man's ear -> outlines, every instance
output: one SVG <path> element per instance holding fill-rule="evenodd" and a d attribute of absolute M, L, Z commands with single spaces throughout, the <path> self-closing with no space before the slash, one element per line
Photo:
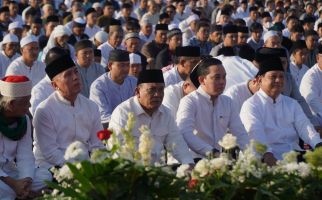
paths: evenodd
<path fill-rule="evenodd" d="M 8 108 L 6 108 L 10 111 L 13 111 L 13 108 L 16 106 L 14 104 L 15 100 L 11 99 L 7 105 L 8 105 Z"/>
<path fill-rule="evenodd" d="M 140 95 L 140 89 L 138 85 L 135 89 L 135 94 L 139 99 Z"/>
<path fill-rule="evenodd" d="M 107 68 L 108 68 L 110 72 L 112 68 L 112 66 L 113 63 L 112 62 L 108 62 Z"/>
<path fill-rule="evenodd" d="M 205 77 L 204 76 L 200 76 L 199 75 L 198 80 L 200 84 L 200 85 L 204 85 L 204 81 Z"/>

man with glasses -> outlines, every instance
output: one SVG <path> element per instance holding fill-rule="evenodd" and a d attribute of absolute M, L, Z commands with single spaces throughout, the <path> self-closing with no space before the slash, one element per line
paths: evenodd
<path fill-rule="evenodd" d="M 128 76 L 129 70 L 129 52 L 122 50 L 112 50 L 109 55 L 109 60 L 108 64 L 109 72 L 102 75 L 93 82 L 90 89 L 90 99 L 94 101 L 98 105 L 101 116 L 101 122 L 104 128 L 107 128 L 110 121 L 112 112 L 119 104 L 133 96 L 135 90 L 137 79 L 131 76 Z"/>
<path fill-rule="evenodd" d="M 165 148 L 167 152 L 169 152 L 182 164 L 194 164 L 193 160 L 186 144 L 183 138 L 179 133 L 173 117 L 169 109 L 162 105 L 162 101 L 164 96 L 164 88 L 165 86 L 163 76 L 161 70 L 145 70 L 140 73 L 138 79 L 137 86 L 135 90 L 135 96 L 122 103 L 113 111 L 109 127 L 110 129 L 114 130 L 117 135 L 122 139 L 121 129 L 125 127 L 128 119 L 128 113 L 133 113 L 136 123 L 133 129 L 132 133 L 135 139 L 136 146 L 138 146 L 141 133 L 140 133 L 139 128 L 143 125 L 148 125 L 153 137 L 154 143 L 152 151 L 152 157 L 151 164 L 162 161 L 162 152 Z"/>

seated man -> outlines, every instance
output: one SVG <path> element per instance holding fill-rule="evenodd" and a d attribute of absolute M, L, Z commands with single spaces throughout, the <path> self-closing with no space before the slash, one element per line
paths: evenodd
<path fill-rule="evenodd" d="M 32 83 L 26 76 L 7 76 L 0 81 L 0 139 L 0 147 L 1 151 L 0 158 L 0 199 L 13 200 L 17 198 L 20 199 L 32 198 L 35 191 L 39 190 L 45 186 L 45 183 L 40 182 L 38 178 L 41 171 L 39 167 L 36 171 L 35 168 L 35 159 L 32 150 L 32 146 L 31 125 L 29 117 L 26 114 L 28 111 L 30 97 L 31 93 Z"/>
<path fill-rule="evenodd" d="M 268 146 L 267 152 L 263 156 L 263 161 L 269 165 L 274 165 L 276 161 L 282 159 L 282 154 L 294 150 L 302 151 L 298 142 L 300 137 L 306 143 L 314 147 L 321 145 L 322 140 L 304 113 L 297 101 L 281 94 L 283 90 L 284 82 L 284 73 L 282 63 L 279 57 L 271 57 L 270 59 L 263 61 L 260 65 L 259 76 L 260 90 L 247 100 L 243 105 L 240 113 L 240 117 L 247 131 L 252 139 Z"/>
<path fill-rule="evenodd" d="M 51 81 L 52 85 L 55 89 L 55 92 L 50 95 L 47 99 L 40 103 L 35 112 L 33 122 L 35 130 L 34 135 L 34 151 L 36 159 L 36 164 L 41 167 L 48 169 L 54 166 L 61 166 L 65 164 L 64 154 L 67 147 L 72 143 L 76 141 L 79 141 L 85 144 L 89 152 L 96 148 L 104 148 L 104 145 L 98 140 L 96 132 L 103 129 L 99 119 L 100 118 L 97 105 L 82 95 L 80 95 L 81 87 L 81 80 L 75 64 L 69 55 L 64 55 L 57 58 L 54 56 L 52 61 L 47 61 L 46 72 Z"/>
<path fill-rule="evenodd" d="M 140 73 L 136 90 L 136 95 L 121 104 L 113 111 L 110 123 L 109 128 L 114 130 L 119 135 L 122 128 L 126 125 L 129 111 L 133 113 L 136 121 L 133 131 L 133 135 L 138 145 L 139 141 L 140 133 L 138 129 L 143 125 L 147 125 L 149 126 L 154 139 L 154 146 L 152 150 L 152 163 L 156 162 L 160 162 L 162 151 L 166 146 L 167 151 L 171 151 L 173 156 L 182 164 L 193 164 L 193 160 L 186 144 L 181 135 L 180 135 L 174 120 L 169 110 L 162 105 L 163 94 L 165 85 L 161 70 L 145 70 Z"/>
<path fill-rule="evenodd" d="M 321 88 L 322 81 L 321 76 L 322 78 L 322 45 L 319 45 L 318 49 L 319 51 L 317 57 L 317 63 L 305 73 L 303 77 L 299 88 L 301 93 L 309 105 L 312 112 L 320 117 L 322 117 L 322 86 Z"/>
<path fill-rule="evenodd" d="M 134 96 L 135 86 L 136 88 L 137 79 L 132 76 L 128 76 L 129 70 L 129 52 L 122 50 L 112 50 L 109 55 L 109 60 L 108 67 L 110 71 L 102 75 L 93 82 L 90 89 L 90 99 L 94 101 L 98 105 L 101 116 L 101 122 L 106 129 L 110 120 L 111 115 L 113 111 L 119 104 L 133 96 Z"/>
<path fill-rule="evenodd" d="M 226 80 L 226 72 L 220 60 L 213 58 L 207 58 L 202 60 L 191 74 L 189 78 L 197 77 L 200 84 L 199 88 L 197 90 L 182 98 L 177 113 L 177 124 L 181 133 L 186 141 L 190 149 L 196 153 L 195 158 L 205 157 L 209 153 L 216 153 L 221 149 L 218 143 L 229 129 L 237 137 L 237 141 L 240 148 L 244 149 L 248 142 L 248 136 L 239 118 L 239 110 L 235 109 L 230 98 L 220 94 L 222 94 L 225 88 Z"/>

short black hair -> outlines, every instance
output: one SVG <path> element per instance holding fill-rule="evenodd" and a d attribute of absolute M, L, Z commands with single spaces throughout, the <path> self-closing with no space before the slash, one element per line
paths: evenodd
<path fill-rule="evenodd" d="M 205 75 L 209 74 L 209 67 L 213 65 L 222 65 L 222 63 L 219 59 L 208 57 L 209 58 L 202 59 L 200 63 L 198 64 L 197 73 L 198 77 L 201 76 L 207 76 Z"/>
<path fill-rule="evenodd" d="M 255 32 L 259 30 L 263 31 L 263 27 L 260 23 L 256 22 L 254 22 L 254 24 L 253 22 L 249 28 L 250 32 Z"/>
<path fill-rule="evenodd" d="M 196 30 L 197 31 L 198 31 L 203 27 L 210 27 L 209 23 L 201 21 L 199 21 L 198 23 L 197 21 Z"/>

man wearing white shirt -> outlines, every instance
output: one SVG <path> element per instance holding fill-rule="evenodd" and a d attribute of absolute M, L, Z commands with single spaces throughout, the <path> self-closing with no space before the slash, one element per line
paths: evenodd
<path fill-rule="evenodd" d="M 20 42 L 20 44 L 22 55 L 14 60 L 8 67 L 6 73 L 6 75 L 24 75 L 28 77 L 32 82 L 34 87 L 45 75 L 45 64 L 39 61 L 37 61 L 39 50 L 38 41 L 36 37 L 32 35 L 31 35 L 24 37 Z"/>
<path fill-rule="evenodd" d="M 293 150 L 302 151 L 298 143 L 300 138 L 313 147 L 320 146 L 322 141 L 319 134 L 315 130 L 309 120 L 304 113 L 297 101 L 281 94 L 283 90 L 284 80 L 284 71 L 280 57 L 272 57 L 261 63 L 259 74 L 260 90 L 256 93 L 243 104 L 240 114 L 240 117 L 250 137 L 250 138 L 267 146 L 267 150 L 263 157 L 264 162 L 271 166 L 275 164 L 277 160 L 281 160 L 283 154 Z"/>
<path fill-rule="evenodd" d="M 86 18 L 86 25 L 84 33 L 90 38 L 93 38 L 97 32 L 101 30 L 101 28 L 100 27 L 96 25 L 97 19 L 97 13 L 95 9 L 93 8 L 89 8 L 86 12 L 85 14 Z"/>
<path fill-rule="evenodd" d="M 317 56 L 317 63 L 305 73 L 302 79 L 300 86 L 300 91 L 302 95 L 305 99 L 309 105 L 313 113 L 319 115 L 317 116 L 322 116 L 322 86 L 321 88 L 322 80 L 322 46 L 320 45 L 319 44 L 318 51 L 319 49 L 319 53 Z"/>
<path fill-rule="evenodd" d="M 132 133 L 135 139 L 136 147 L 139 143 L 140 134 L 139 129 L 142 125 L 146 125 L 150 128 L 152 136 L 154 140 L 154 145 L 152 151 L 152 164 L 156 162 L 161 162 L 162 152 L 165 147 L 181 164 L 193 164 L 194 162 L 186 144 L 182 136 L 179 132 L 172 115 L 168 109 L 162 105 L 164 86 L 164 82 L 162 72 L 161 70 L 145 70 L 140 73 L 136 90 L 136 95 L 121 104 L 113 111 L 109 128 L 114 130 L 117 135 L 121 137 L 121 129 L 125 127 L 128 119 L 128 113 L 133 113 L 136 122 L 133 129 Z"/>
<path fill-rule="evenodd" d="M 3 38 L 2 45 L 2 50 L 0 53 L 0 78 L 4 77 L 5 74 L 8 67 L 12 61 L 19 57 L 19 54 L 17 53 L 19 48 L 19 41 L 17 36 L 12 34 L 8 34 Z"/>
<path fill-rule="evenodd" d="M 90 88 L 90 94 L 89 98 L 93 101 L 98 105 L 101 117 L 101 122 L 106 129 L 111 119 L 111 115 L 113 111 L 119 104 L 128 99 L 134 95 L 137 79 L 132 76 L 128 76 L 129 70 L 129 53 L 124 50 L 112 50 L 109 55 L 109 62 L 108 67 L 110 71 L 98 77 L 92 84 Z"/>
<path fill-rule="evenodd" d="M 237 142 L 240 148 L 244 149 L 249 142 L 247 133 L 240 120 L 238 110 L 234 108 L 231 100 L 228 96 L 221 95 L 224 90 L 226 82 L 226 72 L 220 60 L 213 58 L 206 58 L 199 63 L 195 70 L 190 74 L 190 77 L 197 77 L 200 84 L 199 88 L 197 90 L 182 98 L 177 113 L 177 117 L 176 121 L 180 131 L 191 150 L 196 153 L 195 158 L 205 157 L 209 153 L 218 153 L 221 148 L 218 143 L 229 129 L 237 138 Z"/>
<path fill-rule="evenodd" d="M 304 64 L 307 59 L 307 54 L 308 50 L 306 45 L 305 42 L 300 40 L 301 41 L 294 42 L 292 47 L 291 50 L 291 60 L 292 60 L 290 64 L 290 72 L 293 78 L 296 82 L 297 86 L 299 87 L 302 79 L 305 73 L 310 69 Z"/>
<path fill-rule="evenodd" d="M 46 67 L 46 72 L 51 81 L 52 85 L 55 89 L 55 92 L 50 95 L 47 99 L 40 103 L 35 112 L 33 120 L 34 130 L 34 152 L 36 159 L 36 164 L 40 167 L 48 169 L 54 166 L 63 166 L 66 162 L 64 155 L 67 147 L 72 143 L 76 141 L 83 143 L 87 151 L 91 152 L 95 149 L 105 147 L 98 139 L 96 133 L 103 129 L 100 122 L 99 110 L 96 104 L 80 94 L 81 88 L 81 81 L 75 64 L 69 55 L 66 54 L 59 57 L 53 57 L 51 61 L 49 61 Z"/>
<path fill-rule="evenodd" d="M 110 30 L 108 37 L 108 41 L 104 43 L 97 48 L 101 50 L 102 59 L 101 60 L 101 64 L 103 67 L 107 67 L 109 59 L 109 54 L 113 49 L 117 49 L 120 48 L 121 43 L 123 39 L 123 32 L 121 28 L 115 28 L 117 29 Z"/>
<path fill-rule="evenodd" d="M 175 56 L 176 54 L 176 60 L 175 62 L 176 66 L 171 69 L 170 70 L 165 72 L 164 75 L 165 85 L 167 86 L 178 83 L 185 80 L 189 75 L 195 64 L 197 64 L 200 59 L 200 48 L 198 47 L 190 46 L 186 46 L 184 47 L 178 47 L 177 46 Z"/>

